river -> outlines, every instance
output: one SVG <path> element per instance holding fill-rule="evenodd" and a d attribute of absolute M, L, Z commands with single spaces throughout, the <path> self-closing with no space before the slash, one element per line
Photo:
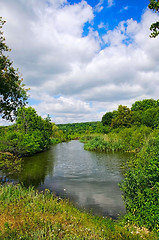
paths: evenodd
<path fill-rule="evenodd" d="M 108 216 L 114 219 L 125 213 L 125 209 L 118 184 L 123 178 L 121 167 L 121 164 L 128 159 L 129 155 L 121 153 L 104 153 L 85 151 L 81 142 L 75 140 L 70 142 L 53 145 L 48 151 L 34 155 L 34 156 L 25 158 L 22 171 L 19 175 L 14 176 L 14 181 L 20 181 L 26 186 L 32 185 L 41 190 L 48 189 L 54 192 L 59 196 L 69 198 L 79 209 L 83 209 L 91 212 L 96 215 Z"/>

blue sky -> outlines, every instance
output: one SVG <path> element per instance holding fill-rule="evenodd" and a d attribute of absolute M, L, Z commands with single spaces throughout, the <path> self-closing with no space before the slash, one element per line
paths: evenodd
<path fill-rule="evenodd" d="M 148 98 L 158 99 L 159 85 L 159 53 L 158 49 L 159 43 L 159 38 L 153 39 L 149 38 L 150 31 L 149 28 L 152 22 L 159 20 L 159 15 L 153 12 L 147 8 L 149 1 L 125 0 L 91 0 L 78 0 L 74 1 L 70 0 L 26 0 L 0 0 L 1 15 L 6 22 L 3 29 L 7 44 L 12 50 L 10 54 L 11 59 L 22 75 L 27 88 L 30 88 L 29 95 L 29 104 L 43 117 L 50 115 L 54 123 L 62 123 L 92 121 L 96 121 L 100 120 L 105 112 L 117 109 L 118 105 L 122 104 L 130 107 L 137 100 Z M 0 125 L 7 124 L 0 119 Z"/>
<path fill-rule="evenodd" d="M 128 1 L 124 0 L 116 1 L 110 1 L 110 3 L 106 0 L 96 1 L 90 0 L 85 1 L 91 6 L 94 8 L 94 12 L 95 16 L 92 26 L 96 29 L 98 29 L 98 25 L 102 22 L 106 25 L 107 25 L 107 29 L 105 30 L 111 30 L 117 26 L 120 21 L 124 21 L 128 19 L 132 18 L 137 21 L 140 22 L 142 13 L 145 11 L 149 3 L 149 0 L 145 0 L 141 1 L 133 0 Z M 72 4 L 81 2 L 79 0 L 73 1 L 68 1 Z M 101 29 L 101 33 L 106 31 L 103 29 Z"/>

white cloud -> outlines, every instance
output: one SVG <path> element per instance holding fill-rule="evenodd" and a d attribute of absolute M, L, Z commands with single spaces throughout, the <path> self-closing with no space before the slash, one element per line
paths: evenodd
<path fill-rule="evenodd" d="M 130 8 L 127 6 L 124 7 L 118 12 L 123 13 L 121 12 L 126 11 Z"/>
<path fill-rule="evenodd" d="M 27 87 L 31 86 L 30 97 L 41 102 L 33 106 L 43 116 L 49 113 L 56 122 L 70 122 L 100 120 L 103 112 L 112 110 L 120 104 L 131 106 L 134 101 L 146 98 L 158 98 L 159 86 L 159 52 L 157 51 L 159 43 L 159 38 L 153 39 L 149 38 L 149 27 L 151 23 L 159 19 L 157 15 L 147 10 L 143 15 L 140 24 L 132 19 L 120 22 L 118 26 L 113 30 L 108 32 L 101 38 L 98 33 L 93 27 L 89 29 L 88 35 L 83 36 L 83 28 L 85 24 L 93 22 L 94 18 L 93 9 L 85 0 L 77 4 L 71 5 L 65 0 L 58 1 L 52 0 L 47 2 L 35 0 L 18 0 L 13 2 L 12 0 L 0 1 L 0 7 L 2 16 L 7 22 L 4 28 L 6 39 L 9 46 L 13 49 L 11 53 L 11 58 L 22 74 Z M 99 27 L 103 27 L 107 24 L 103 21 Z M 108 1 L 111 7 L 114 1 Z M 99 6 L 102 6 L 103 1 L 99 1 Z M 101 49 L 101 43 L 105 44 Z"/>
<path fill-rule="evenodd" d="M 103 10 L 103 6 L 102 5 L 104 2 L 104 0 L 100 0 L 98 4 L 95 6 L 94 10 L 97 12 L 101 12 Z"/>
<path fill-rule="evenodd" d="M 48 97 L 48 95 L 44 95 L 40 98 L 44 100 L 43 101 L 37 105 L 35 107 L 38 113 L 39 114 L 44 117 L 46 116 L 46 113 L 50 113 L 49 114 L 54 122 L 59 123 L 79 122 L 80 119 L 80 122 L 88 121 L 89 117 L 91 119 L 93 114 L 96 121 L 99 117 L 98 117 L 96 112 L 95 112 L 94 108 L 92 108 L 90 104 L 84 101 L 80 100 L 76 98 L 68 97 L 62 97 L 62 96 L 55 98 Z"/>
<path fill-rule="evenodd" d="M 114 0 L 108 0 L 108 7 L 112 7 L 114 4 Z"/>
<path fill-rule="evenodd" d="M 8 121 L 4 119 L 3 120 L 0 116 L 0 126 L 6 126 L 11 125 L 11 122 Z"/>
<path fill-rule="evenodd" d="M 102 29 L 103 28 L 107 30 L 108 28 L 108 23 L 106 24 L 103 23 L 105 22 L 101 22 L 98 26 L 99 29 Z"/>

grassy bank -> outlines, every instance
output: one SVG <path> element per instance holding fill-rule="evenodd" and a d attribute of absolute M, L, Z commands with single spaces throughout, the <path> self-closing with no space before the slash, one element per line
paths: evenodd
<path fill-rule="evenodd" d="M 158 239 L 156 233 L 149 232 L 145 229 L 141 229 L 130 226 L 125 226 L 120 223 L 114 222 L 112 220 L 100 217 L 93 216 L 87 213 L 82 212 L 78 210 L 67 201 L 56 197 L 47 190 L 43 193 L 38 193 L 32 189 L 26 189 L 18 185 L 16 186 L 10 185 L 6 185 L 0 186 L 0 239 L 71 239 L 121 239 Z"/>
<path fill-rule="evenodd" d="M 145 126 L 136 127 L 134 126 L 130 128 L 117 129 L 104 136 L 99 136 L 87 141 L 85 145 L 85 150 L 99 151 L 103 151 L 107 152 L 112 151 L 123 151 L 136 152 L 132 158 L 123 166 L 125 173 L 125 178 L 120 185 L 121 190 L 122 190 L 127 212 L 125 219 L 137 224 L 140 226 L 144 226 L 150 230 L 155 230 L 153 231 L 159 232 L 159 197 L 158 199 L 159 193 L 159 129 L 152 129 Z"/>
<path fill-rule="evenodd" d="M 88 137 L 81 139 L 84 141 L 85 138 L 86 142 L 85 140 L 85 147 L 84 145 L 85 150 L 98 151 L 103 151 L 107 152 L 112 151 L 120 151 L 135 152 L 139 152 L 145 144 L 149 139 L 159 135 L 159 129 L 155 129 L 153 130 L 150 128 L 145 126 L 135 127 L 137 126 L 133 126 L 130 128 L 120 128 L 112 130 L 110 133 L 104 135 L 100 135 L 95 137 L 90 140 L 89 141 Z"/>

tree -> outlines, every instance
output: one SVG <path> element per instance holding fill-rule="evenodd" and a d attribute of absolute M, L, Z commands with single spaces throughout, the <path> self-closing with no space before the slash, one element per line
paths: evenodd
<path fill-rule="evenodd" d="M 127 127 L 131 127 L 132 121 L 133 112 L 126 106 L 119 105 L 117 113 L 117 116 L 113 119 L 112 120 L 111 126 L 114 128 Z"/>
<path fill-rule="evenodd" d="M 37 114 L 34 108 L 30 107 L 27 108 L 23 107 L 18 109 L 17 116 L 16 124 L 15 124 L 17 139 L 16 145 L 19 147 L 18 151 L 23 155 L 28 155 L 33 154 L 37 152 L 42 151 L 48 148 L 51 142 L 51 138 L 53 133 L 51 120 L 49 116 L 45 119 L 41 119 L 43 118 Z"/>
<path fill-rule="evenodd" d="M 14 68 L 11 61 L 7 55 L 6 57 L 6 52 L 11 51 L 5 43 L 5 38 L 3 37 L 3 33 L 1 30 L 5 22 L 5 20 L 4 22 L 0 16 L 0 115 L 8 120 L 13 121 L 16 115 L 17 111 L 18 108 L 23 106 L 26 104 L 27 96 L 27 89 L 24 88 L 25 84 L 22 84 L 23 79 L 20 77 L 18 71 L 14 69 Z"/>
<path fill-rule="evenodd" d="M 154 107 L 156 108 L 151 108 L 146 110 L 146 111 L 143 112 L 142 117 L 142 123 L 148 127 L 157 128 L 159 125 L 159 107 Z"/>
<path fill-rule="evenodd" d="M 154 38 L 159 35 L 159 22 L 155 22 L 154 24 L 153 22 L 150 28 L 150 29 L 152 32 L 150 36 L 152 38 Z M 150 0 L 150 4 L 148 6 L 150 9 L 156 12 L 159 12 L 159 0 Z"/>
<path fill-rule="evenodd" d="M 109 125 L 110 127 L 113 117 L 113 113 L 111 112 L 107 112 L 107 113 L 103 115 L 102 120 L 102 124 L 105 125 Z"/>
<path fill-rule="evenodd" d="M 131 110 L 134 111 L 146 111 L 146 110 L 154 107 L 158 107 L 159 105 L 159 100 L 149 99 L 145 99 L 141 101 L 137 101 L 133 104 L 132 105 Z"/>

